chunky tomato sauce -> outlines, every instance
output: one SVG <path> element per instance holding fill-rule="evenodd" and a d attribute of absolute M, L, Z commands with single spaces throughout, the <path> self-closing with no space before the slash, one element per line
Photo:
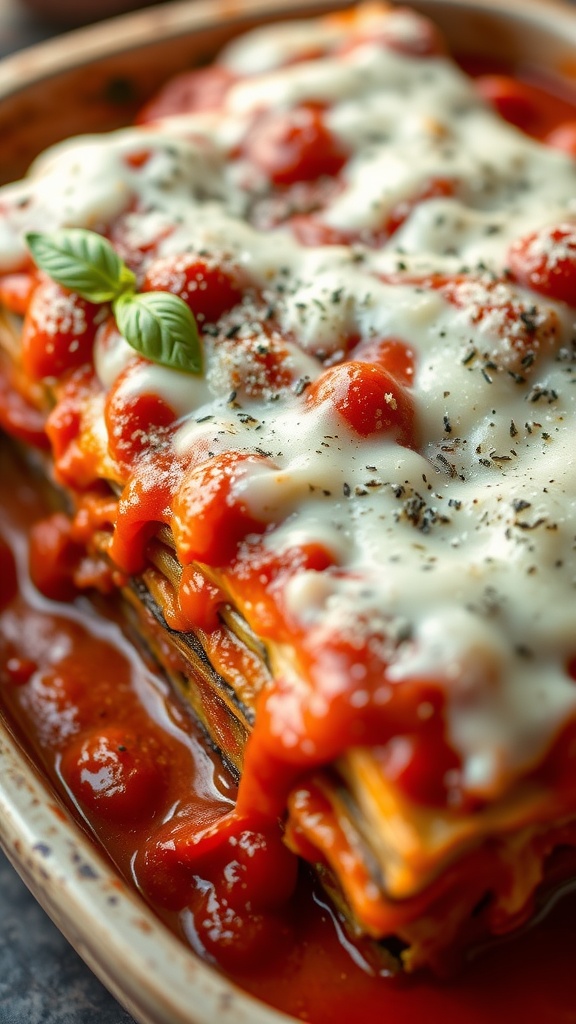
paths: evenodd
<path fill-rule="evenodd" d="M 83 600 L 73 605 L 46 600 L 31 586 L 27 568 L 30 531 L 47 520 L 48 496 L 16 453 L 4 445 L 0 457 L 3 491 L 0 518 L 1 599 L 0 626 L 0 705 L 69 808 L 107 852 L 126 878 L 136 879 L 152 908 L 201 955 L 219 963 L 239 985 L 272 1005 L 314 1024 L 340 1024 L 355 1019 L 454 1024 L 505 1024 L 513 1012 L 528 1021 L 562 1024 L 573 1019 L 576 995 L 572 951 L 576 936 L 576 893 L 566 887 L 542 920 L 525 933 L 478 956 L 460 975 L 443 982 L 424 975 L 408 980 L 378 975 L 373 955 L 352 943 L 337 915 L 304 868 L 297 879 L 295 859 L 260 831 L 257 821 L 222 852 L 199 858 L 189 874 L 171 861 L 169 843 L 161 855 L 149 840 L 189 819 L 210 824 L 232 806 L 236 785 L 147 657 L 133 646 L 134 636 L 120 628 L 116 612 Z M 190 905 L 182 914 L 169 908 L 181 901 L 184 886 Z M 246 911 L 247 900 L 266 909 Z M 247 862 L 254 864 L 255 873 L 245 871 Z"/>
<path fill-rule="evenodd" d="M 250 746 L 248 765 L 255 785 L 243 788 L 235 815 L 236 783 L 136 641 L 114 600 L 62 604 L 91 583 L 102 593 L 112 592 L 122 578 L 86 556 L 66 517 L 50 509 L 50 496 L 8 448 L 0 465 L 3 486 L 0 551 L 0 704 L 66 803 L 155 910 L 200 955 L 216 963 L 250 992 L 303 1020 L 325 1024 L 360 1018 L 464 1024 L 504 1023 L 512 1013 L 556 1024 L 575 1019 L 576 990 L 570 952 L 575 936 L 576 893 L 566 892 L 531 930 L 476 957 L 458 978 L 442 983 L 422 975 L 410 981 L 380 975 L 373 949 L 352 945 L 341 922 L 307 872 L 283 844 L 273 820 L 285 803 L 273 716 L 282 711 L 282 692 L 274 692 L 274 706 L 260 703 L 259 742 Z M 257 469 L 269 457 L 227 452 L 187 474 L 187 492 L 174 497 L 178 466 L 162 450 L 177 415 L 158 395 L 139 395 L 131 407 L 124 391 L 137 364 L 129 366 L 105 399 L 110 454 L 124 473 L 136 465 L 144 440 L 153 450 L 155 475 L 148 494 L 127 492 L 111 550 L 117 564 L 128 573 L 140 571 L 151 524 L 171 520 L 182 562 L 229 563 L 229 587 L 250 577 L 254 603 L 262 606 L 259 635 L 281 637 L 282 623 L 268 591 L 271 579 L 291 573 L 291 561 L 271 566 L 255 544 L 245 565 L 237 545 L 249 533 L 256 538 L 267 527 L 246 506 L 229 503 L 229 479 Z M 67 296 L 64 320 L 82 318 L 81 342 L 60 323 L 55 339 L 45 336 L 46 308 L 57 315 L 60 290 L 49 281 L 37 284 L 27 273 L 0 280 L 0 300 L 15 312 L 27 312 L 23 343 L 23 364 L 31 379 L 63 375 L 48 426 L 60 481 L 76 488 L 93 484 L 87 455 L 76 448 L 80 399 L 100 386 L 85 363 L 101 324 L 97 307 Z M 328 404 L 361 439 L 384 431 L 409 448 L 416 446 L 410 388 L 415 370 L 411 348 L 396 339 L 363 343 L 347 338 L 354 359 L 327 368 L 302 394 L 306 410 Z M 243 145 L 249 157 L 276 186 L 305 185 L 311 210 L 321 205 L 316 178 L 337 175 L 347 156 L 326 132 L 321 107 L 309 103 L 292 119 L 261 118 Z M 481 92 L 509 122 L 576 156 L 575 107 L 527 79 L 521 81 L 495 67 L 470 62 Z M 179 287 L 201 324 L 224 317 L 242 295 L 243 283 L 236 273 L 189 258 Z M 423 726 L 395 783 L 423 804 L 442 805 L 450 796 L 425 769 L 433 762 L 445 778 L 459 764 L 439 733 Z M 306 245 L 359 241 L 376 246 L 396 232 L 419 201 L 453 194 L 454 182 L 440 177 L 392 213 L 378 234 L 352 238 L 322 226 L 311 213 L 295 213 L 290 220 L 295 236 Z M 510 268 L 517 281 L 555 299 L 573 301 L 574 260 L 551 271 L 538 263 L 539 245 L 528 235 L 510 252 Z M 180 584 L 178 607 L 166 607 L 170 626 L 214 629 L 221 592 L 193 566 L 186 567 Z M 142 115 L 144 121 L 177 110 L 216 106 L 231 82 L 219 69 L 184 77 Z M 304 733 L 315 738 L 318 763 L 330 760 L 353 741 L 351 731 L 359 721 L 369 742 L 373 707 L 351 719 L 348 705 L 340 713 L 335 700 L 327 730 L 324 715 L 306 720 Z M 13 436 L 42 446 L 42 420 L 6 389 L 0 393 L 0 422 Z M 159 258 L 147 270 L 143 290 L 170 290 L 174 267 Z M 277 342 L 266 350 L 266 379 L 281 387 L 284 352 Z M 321 545 L 298 550 L 299 566 L 324 569 L 331 559 Z M 104 489 L 83 510 L 91 530 L 97 518 L 111 520 Z M 298 642 L 321 673 L 321 643 L 303 633 Z M 457 277 L 432 283 L 458 308 L 461 281 Z M 114 241 L 135 267 L 138 259 L 118 224 Z M 144 166 L 150 155 L 144 150 L 129 158 L 134 168 Z M 563 227 L 551 242 L 576 243 Z M 261 784 L 273 764 L 276 790 Z M 284 220 L 284 210 L 267 212 L 270 225 Z M 422 53 L 434 52 L 436 37 L 422 40 Z M 380 409 L 383 389 L 391 397 L 388 410 Z M 31 586 L 27 563 L 44 596 Z M 185 526 L 193 515 L 195 528 L 189 537 Z M 546 324 L 536 343 L 547 343 Z M 381 663 L 367 669 L 380 678 Z M 532 349 L 536 329 L 527 324 Z M 518 361 L 526 356 L 519 339 Z M 344 663 L 351 652 L 337 650 Z M 231 322 L 230 342 L 238 345 Z M 404 692 L 411 707 L 415 694 Z"/>
<path fill-rule="evenodd" d="M 573 88 L 567 83 L 528 65 L 511 71 L 504 61 L 483 57 L 465 56 L 458 61 L 465 72 L 475 78 L 480 93 L 493 104 L 496 110 L 507 120 L 535 138 L 565 150 L 573 155 L 576 151 L 576 123 Z"/>

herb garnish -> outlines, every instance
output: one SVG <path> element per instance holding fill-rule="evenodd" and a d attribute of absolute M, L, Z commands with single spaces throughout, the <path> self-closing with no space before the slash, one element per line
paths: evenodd
<path fill-rule="evenodd" d="M 180 297 L 169 292 L 136 292 L 136 276 L 119 257 L 110 242 L 95 232 L 78 228 L 64 228 L 52 234 L 30 233 L 26 236 L 26 242 L 37 266 L 57 283 L 93 303 L 110 303 L 119 330 L 130 346 L 153 362 L 185 373 L 198 374 L 202 372 L 201 348 L 197 326 L 190 308 Z"/>

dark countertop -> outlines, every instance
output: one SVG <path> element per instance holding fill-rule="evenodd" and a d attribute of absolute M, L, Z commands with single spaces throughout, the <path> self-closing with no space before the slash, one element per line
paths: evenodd
<path fill-rule="evenodd" d="M 33 44 L 49 37 L 55 31 L 47 24 L 42 22 L 19 5 L 18 0 L 0 0 L 0 57 L 3 57 L 14 51 Z"/>
<path fill-rule="evenodd" d="M 123 1010 L 89 970 L 36 902 L 5 857 L 0 852 L 0 1024 L 133 1024 L 133 1018 Z"/>
<path fill-rule="evenodd" d="M 42 41 L 66 30 L 70 30 L 88 19 L 82 18 L 81 13 L 86 10 L 86 0 L 60 0 L 46 6 L 67 9 L 72 12 L 67 20 L 61 18 L 57 21 L 42 18 L 29 9 L 25 0 L 0 0 L 0 58 L 13 52 Z M 149 6 L 163 0 L 92 0 L 90 8 L 99 12 L 102 18 L 108 13 L 127 11 L 139 7 Z"/>

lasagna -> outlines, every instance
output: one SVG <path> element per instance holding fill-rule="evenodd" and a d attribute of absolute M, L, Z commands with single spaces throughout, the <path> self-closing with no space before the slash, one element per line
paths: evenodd
<path fill-rule="evenodd" d="M 212 67 L 179 79 L 144 109 L 136 127 L 59 144 L 38 158 L 25 180 L 0 190 L 0 290 L 4 428 L 40 455 L 68 503 L 52 520 L 52 596 L 67 598 L 76 587 L 119 588 L 141 633 L 240 780 L 236 809 L 202 830 L 194 821 L 158 837 L 158 848 L 171 836 L 175 870 L 194 866 L 195 842 L 213 845 L 247 819 L 280 828 L 286 846 L 314 865 L 353 933 L 373 940 L 378 955 L 410 969 L 441 966 L 455 950 L 528 921 L 543 886 L 575 869 L 576 803 L 575 462 L 576 166 L 571 154 L 536 141 L 502 120 L 450 58 L 431 23 L 405 9 L 371 4 L 343 14 L 259 29 L 228 45 Z M 116 300 L 93 301 L 66 285 L 39 255 L 38 240 L 49 248 L 75 241 L 114 255 L 132 297 L 175 295 L 194 317 L 200 351 L 194 367 L 128 342 Z M 47 557 L 36 551 L 36 581 L 41 586 Z"/>

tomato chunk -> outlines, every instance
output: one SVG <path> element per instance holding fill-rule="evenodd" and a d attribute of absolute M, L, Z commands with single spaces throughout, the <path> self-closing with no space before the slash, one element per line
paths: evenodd
<path fill-rule="evenodd" d="M 487 74 L 477 77 L 475 84 L 477 89 L 481 96 L 490 103 L 497 112 L 508 122 L 525 131 L 529 131 L 537 118 L 538 113 L 531 90 L 520 82 L 506 75 L 498 74 Z"/>
<path fill-rule="evenodd" d="M 101 308 L 64 289 L 53 281 L 45 280 L 34 291 L 25 319 L 22 338 L 22 357 L 26 372 L 34 379 L 59 376 L 65 371 L 79 366 L 89 361 L 97 327 L 101 314 Z"/>
<path fill-rule="evenodd" d="M 354 431 L 364 437 L 376 434 L 389 434 L 400 443 L 411 447 L 414 443 L 414 418 L 412 402 L 406 391 L 390 373 L 380 365 L 358 361 L 350 361 L 328 369 L 306 391 L 308 405 L 317 405 L 323 402 L 331 402 L 338 413 Z"/>
<path fill-rule="evenodd" d="M 137 119 L 140 124 L 177 114 L 212 110 L 220 107 L 227 92 L 235 80 L 235 76 L 224 67 L 214 66 L 209 68 L 190 71 L 174 77 L 164 87 L 140 112 Z"/>
<path fill-rule="evenodd" d="M 2 673 L 10 682 L 14 687 L 25 686 L 33 676 L 37 669 L 37 664 L 34 660 L 23 657 L 13 656 L 8 658 L 2 668 Z"/>
<path fill-rule="evenodd" d="M 220 895 L 215 887 L 210 887 L 200 898 L 195 917 L 199 938 L 207 953 L 218 960 L 221 966 L 229 970 L 246 968 L 255 963 L 263 964 L 271 957 L 282 954 L 282 949 L 288 946 L 291 933 L 284 916 L 254 912 L 247 914 L 237 911 Z"/>
<path fill-rule="evenodd" d="M 252 162 L 276 185 L 289 185 L 301 181 L 309 181 L 324 175 L 334 176 L 341 170 L 347 159 L 347 154 L 343 146 L 332 134 L 325 123 L 321 109 L 313 105 L 304 105 L 283 113 L 266 113 L 255 125 L 249 135 L 244 148 L 244 155 Z"/>
<path fill-rule="evenodd" d="M 73 540 L 71 535 L 72 523 L 64 513 L 57 512 L 37 522 L 32 528 L 30 538 L 30 574 L 35 585 L 42 594 L 54 600 L 69 600 L 78 592 L 74 582 L 74 575 L 84 554 L 84 549 Z"/>
<path fill-rule="evenodd" d="M 521 238 L 511 245 L 508 258 L 510 269 L 515 279 L 521 284 L 551 298 L 576 306 L 576 225 L 569 223 L 562 223 L 556 226 L 546 227 Z"/>
<path fill-rule="evenodd" d="M 0 427 L 12 436 L 38 448 L 44 450 L 49 448 L 49 443 L 45 430 L 46 415 L 25 399 L 12 383 L 9 373 L 2 368 L 0 372 Z"/>
<path fill-rule="evenodd" d="M 189 254 L 158 258 L 148 266 L 143 285 L 143 291 L 167 291 L 180 296 L 187 304 L 200 322 L 215 322 L 226 312 L 236 305 L 242 299 L 242 289 L 238 280 L 215 261 Z"/>
<path fill-rule="evenodd" d="M 409 798 L 420 804 L 431 806 L 445 806 L 450 792 L 454 790 L 459 779 L 460 762 L 458 758 L 441 736 L 420 734 L 396 736 L 383 748 L 378 751 L 378 756 L 387 777 L 396 783 Z"/>
<path fill-rule="evenodd" d="M 32 295 L 37 283 L 36 274 L 21 272 L 2 275 L 0 279 L 0 304 L 16 314 L 25 315 L 31 300 Z"/>
<path fill-rule="evenodd" d="M 195 467 L 187 475 L 175 498 L 173 505 L 173 529 L 180 560 L 185 564 L 195 560 L 217 566 L 224 565 L 235 556 L 239 544 L 249 533 L 262 533 L 266 524 L 254 516 L 240 495 L 238 487 L 250 473 L 269 465 L 264 457 L 231 451 L 225 453 Z"/>
<path fill-rule="evenodd" d="M 46 424 L 46 431 L 51 443 L 58 478 L 76 489 L 86 487 L 96 481 L 100 475 L 97 452 L 90 449 L 90 443 L 86 446 L 84 434 L 86 423 L 94 406 L 101 399 L 102 387 L 91 364 L 85 364 L 64 377 L 57 389 L 57 403 L 49 415 Z"/>
<path fill-rule="evenodd" d="M 390 338 L 369 340 L 360 344 L 353 352 L 355 360 L 365 362 L 378 364 L 387 370 L 396 380 L 408 386 L 414 382 L 415 364 L 415 355 L 413 349 L 399 338 Z"/>
<path fill-rule="evenodd" d="M 161 444 L 166 435 L 167 430 L 176 418 L 176 413 L 160 396 L 149 392 L 140 392 L 137 388 L 137 378 L 135 391 L 131 394 L 130 387 L 131 378 L 136 378 L 142 364 L 141 360 L 134 360 L 119 377 L 106 399 L 105 416 L 109 452 L 120 465 L 130 467 L 141 453 Z"/>
<path fill-rule="evenodd" d="M 281 922 L 276 912 L 291 899 L 297 881 L 297 858 L 285 847 L 276 824 L 260 830 L 232 814 L 224 815 L 208 828 L 184 818 L 166 822 L 151 839 L 136 863 L 136 875 L 144 891 L 163 906 L 176 910 L 188 907 L 192 912 L 196 929 L 204 948 L 222 964 L 229 967 L 267 956 L 270 942 L 278 940 L 291 930 L 285 919 Z"/>
<path fill-rule="evenodd" d="M 276 641 L 289 643 L 294 641 L 293 624 L 287 614 L 283 597 L 287 581 L 298 573 L 306 571 L 321 572 L 335 564 L 335 555 L 320 543 L 310 541 L 290 546 L 279 552 L 274 552 L 264 543 L 252 543 L 250 547 L 240 552 L 231 575 L 232 582 L 239 581 L 241 588 L 249 587 L 252 621 L 260 636 L 272 636 Z"/>
<path fill-rule="evenodd" d="M 91 813 L 120 825 L 128 825 L 144 816 L 152 816 L 156 804 L 165 786 L 157 744 L 148 737 L 140 737 L 121 726 L 108 726 L 79 736 L 64 752 L 61 763 L 62 777 L 79 803 Z"/>

